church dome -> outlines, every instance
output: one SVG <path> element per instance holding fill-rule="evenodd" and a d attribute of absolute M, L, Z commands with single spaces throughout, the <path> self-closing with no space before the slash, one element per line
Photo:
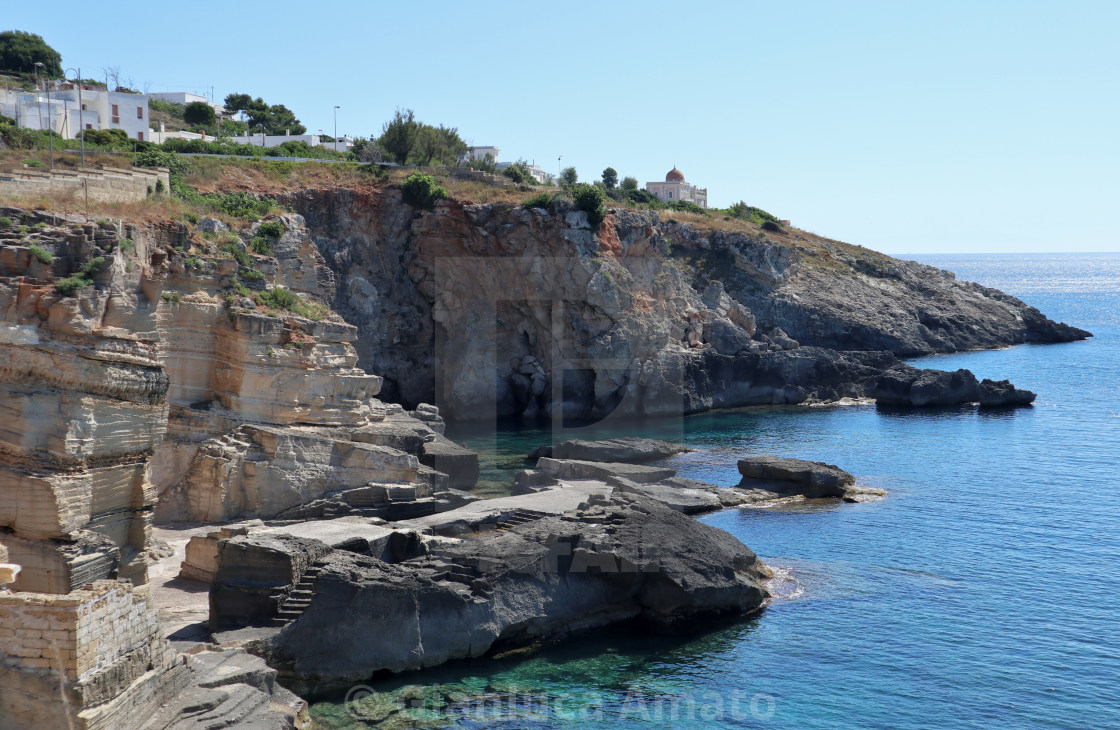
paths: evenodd
<path fill-rule="evenodd" d="M 665 179 L 667 182 L 676 181 L 684 181 L 685 177 L 681 171 L 674 167 L 672 170 L 667 173 Z"/>

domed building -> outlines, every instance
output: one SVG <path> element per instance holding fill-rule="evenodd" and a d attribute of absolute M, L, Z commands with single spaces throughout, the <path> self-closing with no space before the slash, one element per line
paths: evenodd
<path fill-rule="evenodd" d="M 670 202 L 681 201 L 690 202 L 703 208 L 707 209 L 707 189 L 698 187 L 686 182 L 684 174 L 675 167 L 666 174 L 664 181 L 646 182 L 646 190 L 654 195 L 663 202 Z"/>

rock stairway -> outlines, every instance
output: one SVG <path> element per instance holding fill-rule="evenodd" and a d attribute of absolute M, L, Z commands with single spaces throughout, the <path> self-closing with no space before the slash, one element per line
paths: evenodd
<path fill-rule="evenodd" d="M 305 570 L 300 579 L 294 586 L 291 592 L 281 600 L 279 609 L 276 615 L 271 621 L 271 625 L 277 627 L 283 627 L 298 619 L 311 604 L 315 588 L 315 582 L 322 568 L 325 564 L 325 560 L 318 560 Z"/>
<path fill-rule="evenodd" d="M 535 521 L 551 515 L 547 513 L 526 509 L 517 509 L 498 524 L 499 529 L 514 527 Z"/>
<path fill-rule="evenodd" d="M 463 559 L 446 560 L 440 557 L 427 562 L 427 566 L 437 571 L 433 578 L 437 581 L 448 581 L 457 583 L 467 586 L 473 595 L 488 600 L 493 593 L 491 583 L 479 577 L 479 569 Z"/>

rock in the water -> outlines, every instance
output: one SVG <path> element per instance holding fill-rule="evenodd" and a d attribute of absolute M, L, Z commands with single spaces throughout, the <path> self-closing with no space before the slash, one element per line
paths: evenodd
<path fill-rule="evenodd" d="M 995 381 L 985 378 L 980 384 L 980 407 L 1003 407 L 1031 405 L 1037 397 L 1035 393 L 1031 391 L 1017 388 L 1007 380 Z"/>
<path fill-rule="evenodd" d="M 616 463 L 558 459 L 552 458 L 540 458 L 537 464 L 537 470 L 559 479 L 588 479 L 607 480 L 612 477 L 621 477 L 637 483 L 648 484 L 655 483 L 675 476 L 675 470 L 670 468 L 624 463 Z"/>
<path fill-rule="evenodd" d="M 743 478 L 737 487 L 741 489 L 761 489 L 785 495 L 799 495 L 808 498 L 848 498 L 855 484 L 854 476 L 834 465 L 818 462 L 771 456 L 756 456 L 739 460 L 738 469 Z"/>
<path fill-rule="evenodd" d="M 642 463 L 670 457 L 691 450 L 682 445 L 654 439 L 626 437 L 594 441 L 576 440 L 565 441 L 551 448 L 551 453 L 538 455 L 563 459 L 602 462 Z"/>

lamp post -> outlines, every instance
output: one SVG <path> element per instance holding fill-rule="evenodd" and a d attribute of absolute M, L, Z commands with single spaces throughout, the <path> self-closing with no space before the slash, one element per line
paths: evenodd
<path fill-rule="evenodd" d="M 337 125 L 337 111 L 341 107 L 338 105 L 334 105 L 334 148 L 337 154 L 338 150 Z"/>
<path fill-rule="evenodd" d="M 49 87 L 44 79 L 44 87 L 46 91 L 48 104 L 48 135 L 50 155 L 50 167 L 52 170 L 54 166 L 53 147 L 53 123 L 51 118 L 52 114 L 52 110 L 49 91 Z M 34 67 L 43 68 L 44 64 L 41 62 L 35 62 Z M 41 119 L 41 110 L 40 112 L 40 121 Z"/>
<path fill-rule="evenodd" d="M 76 77 L 77 81 L 79 109 L 78 113 L 79 119 L 79 132 L 81 147 L 81 167 L 85 168 L 86 164 L 84 136 L 85 127 L 84 122 L 84 107 L 82 103 L 82 80 L 80 68 L 70 68 L 66 70 L 71 70 L 76 72 Z"/>
<path fill-rule="evenodd" d="M 562 175 L 562 169 L 561 165 L 562 155 L 558 155 L 558 171 L 557 186 L 562 187 L 561 183 Z"/>

